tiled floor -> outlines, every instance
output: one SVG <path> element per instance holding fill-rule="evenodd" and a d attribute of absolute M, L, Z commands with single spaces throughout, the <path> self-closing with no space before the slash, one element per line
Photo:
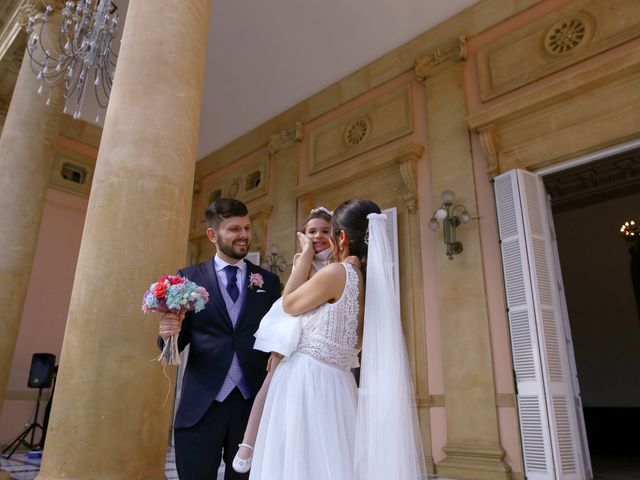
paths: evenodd
<path fill-rule="evenodd" d="M 0 469 L 10 472 L 12 480 L 34 480 L 39 471 L 40 463 L 40 458 L 34 458 L 25 452 L 17 452 L 8 460 L 0 455 Z M 175 466 L 175 455 L 173 449 L 170 448 L 167 455 L 166 464 L 166 476 L 167 480 L 179 480 Z M 224 463 L 219 471 L 217 480 L 223 480 L 224 476 Z M 441 477 L 430 477 L 430 480 L 448 480 Z"/>
<path fill-rule="evenodd" d="M 618 457 L 604 457 L 600 458 L 596 457 L 594 459 L 595 480 L 636 480 L 640 479 L 640 472 L 638 469 L 638 460 L 634 458 Z M 39 471 L 40 459 L 35 455 L 30 455 L 25 452 L 16 452 L 8 461 L 5 457 L 0 457 L 0 469 L 11 473 L 11 480 L 34 480 Z M 173 449 L 170 448 L 167 455 L 166 464 L 166 476 L 167 480 L 179 480 L 175 466 L 175 457 Z M 219 469 L 218 480 L 223 480 L 224 474 L 224 465 Z M 447 480 L 441 477 L 430 477 L 430 480 Z"/>
<path fill-rule="evenodd" d="M 37 454 L 31 455 L 26 452 L 16 452 L 9 460 L 0 455 L 0 468 L 1 470 L 10 472 L 12 480 L 33 480 L 38 475 L 41 460 Z M 166 466 L 166 476 L 167 480 L 178 480 L 178 477 L 175 465 L 175 455 L 172 447 L 167 453 Z M 223 480 L 224 476 L 224 465 L 219 469 L 218 480 Z"/>

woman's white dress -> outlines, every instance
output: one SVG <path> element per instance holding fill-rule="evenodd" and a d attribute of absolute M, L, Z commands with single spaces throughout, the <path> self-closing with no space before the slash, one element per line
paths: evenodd
<path fill-rule="evenodd" d="M 345 289 L 339 300 L 332 304 L 326 303 L 314 310 L 301 315 L 301 334 L 296 350 L 279 364 L 272 379 L 261 420 L 254 452 L 250 480 L 354 480 L 354 451 L 357 398 L 357 387 L 350 369 L 357 357 L 359 305 L 358 300 L 358 275 L 350 264 L 343 263 L 346 277 Z"/>
<path fill-rule="evenodd" d="M 300 317 L 289 315 L 283 311 L 282 300 L 280 297 L 272 306 L 268 312 L 263 318 L 260 323 L 259 329 L 254 333 L 256 338 L 254 348 L 268 353 L 275 352 L 287 357 L 296 349 L 300 338 L 301 330 L 301 321 Z M 315 255 L 312 264 L 312 268 L 317 271 L 329 263 L 328 258 L 332 251 L 332 247 Z"/>

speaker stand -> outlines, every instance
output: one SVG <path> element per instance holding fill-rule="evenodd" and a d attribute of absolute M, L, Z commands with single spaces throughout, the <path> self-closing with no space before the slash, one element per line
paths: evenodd
<path fill-rule="evenodd" d="M 33 421 L 28 424 L 23 432 L 5 448 L 2 452 L 6 459 L 10 459 L 20 445 L 24 445 L 27 449 L 32 450 L 36 447 L 41 449 L 42 445 L 42 437 L 44 430 L 42 425 L 37 422 L 42 394 L 42 388 L 39 388 L 37 402 Z M 34 444 L 35 433 L 38 428 L 41 433 L 41 438 L 38 444 Z M 30 437 L 28 441 L 25 439 L 29 436 Z M 9 451 L 11 452 L 7 455 L 4 455 Z"/>

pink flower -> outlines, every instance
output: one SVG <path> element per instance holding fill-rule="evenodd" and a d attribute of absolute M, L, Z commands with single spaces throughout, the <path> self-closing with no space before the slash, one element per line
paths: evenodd
<path fill-rule="evenodd" d="M 253 288 L 255 285 L 257 288 L 261 288 L 264 284 L 263 276 L 259 273 L 251 273 L 249 279 L 249 288 Z"/>

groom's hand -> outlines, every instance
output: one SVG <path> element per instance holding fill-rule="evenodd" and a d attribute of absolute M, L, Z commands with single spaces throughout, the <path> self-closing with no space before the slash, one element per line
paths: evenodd
<path fill-rule="evenodd" d="M 180 332 L 182 320 L 183 320 L 185 315 L 183 312 L 179 315 L 172 313 L 164 313 L 159 323 L 159 335 L 165 340 L 171 336 L 179 333 Z"/>

